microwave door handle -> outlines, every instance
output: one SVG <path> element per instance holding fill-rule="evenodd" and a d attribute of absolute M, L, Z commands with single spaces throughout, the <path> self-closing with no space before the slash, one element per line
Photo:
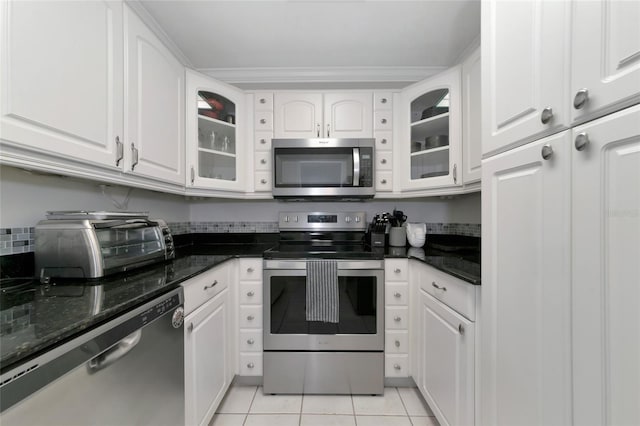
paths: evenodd
<path fill-rule="evenodd" d="M 353 186 L 355 187 L 359 187 L 360 185 L 360 152 L 359 148 L 353 148 Z"/>

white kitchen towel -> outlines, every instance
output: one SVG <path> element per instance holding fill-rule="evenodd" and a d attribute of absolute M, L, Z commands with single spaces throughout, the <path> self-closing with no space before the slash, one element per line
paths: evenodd
<path fill-rule="evenodd" d="M 307 278 L 306 281 L 306 321 L 318 321 L 330 323 L 339 323 L 339 299 L 338 276 L 338 265 L 336 260 L 307 260 L 306 265 Z"/>

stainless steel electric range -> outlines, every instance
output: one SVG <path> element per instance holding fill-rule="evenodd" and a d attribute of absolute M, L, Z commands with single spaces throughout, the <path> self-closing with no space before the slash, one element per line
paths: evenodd
<path fill-rule="evenodd" d="M 382 253 L 369 251 L 364 242 L 367 225 L 365 212 L 314 212 L 296 213 L 286 212 L 279 216 L 280 238 L 278 246 L 264 253 L 264 393 L 352 394 L 382 394 L 384 385 L 384 267 Z M 310 312 L 328 308 L 334 317 L 310 317 Z"/>

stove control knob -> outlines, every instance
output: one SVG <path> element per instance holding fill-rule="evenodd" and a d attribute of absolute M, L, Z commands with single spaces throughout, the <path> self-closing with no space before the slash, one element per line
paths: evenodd
<path fill-rule="evenodd" d="M 356 216 L 355 218 L 355 222 L 358 223 L 362 220 L 361 219 L 360 216 Z"/>
<path fill-rule="evenodd" d="M 295 216 L 294 218 L 294 222 L 296 222 L 296 224 L 299 220 L 298 216 Z"/>
<path fill-rule="evenodd" d="M 285 216 L 284 218 L 284 222 L 287 222 L 288 223 L 290 219 L 289 216 Z"/>
<path fill-rule="evenodd" d="M 352 222 L 351 221 L 351 217 L 350 216 L 346 216 L 345 218 L 345 222 L 348 223 Z"/>

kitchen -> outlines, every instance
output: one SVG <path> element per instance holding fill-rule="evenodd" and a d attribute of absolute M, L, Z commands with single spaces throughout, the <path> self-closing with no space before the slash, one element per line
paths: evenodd
<path fill-rule="evenodd" d="M 172 2 L 95 3 L 75 10 L 38 9 L 3 2 L 1 19 L 12 23 L 2 35 L 3 71 L 1 211 L 3 278 L 8 257 L 35 251 L 32 229 L 48 210 L 147 211 L 167 221 L 176 241 L 197 233 L 216 243 L 229 243 L 223 235 L 258 235 L 278 234 L 280 212 L 366 212 L 366 222 L 382 211 L 402 210 L 410 222 L 426 223 L 430 234 L 462 234 L 482 238 L 482 285 L 472 287 L 471 306 L 441 303 L 446 292 L 434 295 L 420 285 L 439 272 L 435 267 L 426 271 L 417 258 L 385 258 L 385 287 L 411 291 L 406 304 L 386 307 L 393 312 L 409 312 L 411 322 L 404 328 L 385 327 L 385 338 L 409 335 L 407 350 L 385 349 L 385 382 L 400 389 L 416 384 L 440 423 L 461 424 L 531 423 L 536 424 L 635 424 L 639 416 L 624 403 L 637 400 L 637 340 L 637 306 L 638 258 L 638 103 L 640 88 L 638 63 L 637 4 L 630 2 L 603 3 L 609 21 L 600 22 L 600 2 L 518 3 L 482 2 L 462 2 L 447 6 L 437 2 L 332 2 L 351 23 L 372 10 L 371 22 L 391 16 L 436 16 L 441 23 L 404 25 L 412 38 L 434 40 L 426 28 L 439 30 L 445 43 L 419 49 L 443 55 L 417 63 L 391 54 L 375 63 L 366 42 L 351 63 L 322 50 L 313 57 L 294 55 L 296 46 L 263 37 L 289 54 L 286 58 L 251 50 L 244 56 L 232 51 L 263 36 L 301 29 L 280 19 L 307 22 L 290 10 L 313 12 L 332 32 L 345 25 L 316 2 L 271 2 L 271 16 L 252 3 L 256 16 L 248 16 L 244 2 L 197 2 L 200 7 L 224 8 L 226 18 L 215 20 L 214 30 L 226 35 L 235 22 L 244 23 L 235 43 L 216 37 L 188 41 L 187 27 L 212 28 L 205 19 L 213 13 L 186 8 L 178 11 Z M 323 111 L 335 94 L 369 92 L 367 136 L 376 138 L 376 167 L 375 199 L 364 201 L 276 201 L 271 197 L 272 159 L 266 140 L 297 137 L 281 121 L 286 103 L 321 96 L 310 132 L 340 131 L 340 124 Z M 468 322 L 460 350 L 466 348 L 469 382 L 436 388 L 425 377 L 434 367 L 420 361 L 436 354 L 425 342 L 421 300 L 430 311 L 441 309 Z M 239 289 L 261 283 L 262 277 L 243 276 L 260 256 L 234 259 L 228 288 L 231 347 L 229 374 L 257 379 L 262 374 L 242 374 L 258 352 L 243 349 L 236 335 L 263 327 L 239 327 Z M 427 105 L 411 103 L 444 86 L 449 88 L 448 148 L 443 170 L 419 171 L 427 153 L 426 145 Z M 201 146 L 196 94 L 202 88 L 222 96 L 236 107 L 210 130 L 228 137 L 227 149 Z M 196 423 L 209 423 L 224 392 L 211 399 Z M 38 19 L 40 29 L 56 42 L 44 49 L 30 32 Z M 597 87 L 584 70 L 605 69 L 612 74 Z M 610 51 L 606 68 L 581 52 Z M 582 35 L 581 19 L 607 27 Z M 443 400 L 451 389 L 464 390 L 465 399 Z M 599 342 L 607 340 L 607 354 L 597 358 Z M 93 102 L 88 109 L 86 93 L 100 93 Z M 286 62 L 289 57 L 307 58 L 307 63 Z M 401 375 L 388 375 L 407 362 Z M 393 280 L 395 269 L 408 270 Z M 360 422 L 360 416 L 352 411 L 350 420 Z M 528 28 L 515 38 L 514 28 Z M 73 45 L 79 54 L 59 47 Z M 479 181 L 482 155 L 482 199 Z M 73 35 L 86 34 L 84 44 Z M 409 58 L 421 56 L 407 48 Z M 260 36 L 249 37 L 253 26 Z M 601 163 L 592 159 L 603 151 Z M 212 43 L 206 50 L 198 43 Z"/>

